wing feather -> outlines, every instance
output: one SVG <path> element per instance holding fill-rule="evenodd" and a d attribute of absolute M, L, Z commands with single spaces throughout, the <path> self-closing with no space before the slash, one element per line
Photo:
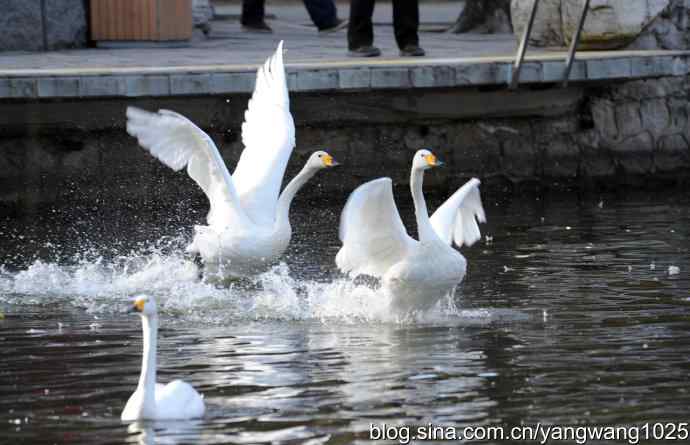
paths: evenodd
<path fill-rule="evenodd" d="M 483 208 L 479 189 L 480 181 L 476 178 L 472 178 L 460 188 L 440 207 L 434 213 L 431 218 L 431 223 L 435 231 L 440 238 L 449 244 L 453 242 L 459 247 L 466 245 L 470 246 L 481 238 L 481 234 L 478 223 L 486 223 L 485 212 Z"/>
<path fill-rule="evenodd" d="M 289 100 L 286 77 L 283 60 L 283 42 L 281 41 L 274 55 L 266 61 L 264 65 L 258 69 L 255 88 L 245 113 L 245 120 L 242 126 L 242 139 L 245 147 L 233 175 L 242 206 L 251 219 L 258 223 L 272 223 L 275 217 L 276 206 L 286 166 L 295 144 L 295 129 L 293 119 L 289 109 Z"/>
<path fill-rule="evenodd" d="M 159 110 L 157 114 L 133 107 L 128 107 L 126 112 L 127 118 L 127 132 L 138 140 L 139 144 L 164 164 L 176 171 L 182 170 L 186 165 L 188 174 L 200 187 L 209 199 L 210 209 L 207 219 L 210 226 L 226 225 L 233 221 L 238 222 L 246 218 L 239 203 L 239 198 L 232 179 L 216 146 L 207 134 L 184 116 L 168 110 Z"/>
<path fill-rule="evenodd" d="M 340 238 L 343 245 L 336 257 L 336 263 L 341 271 L 355 275 L 363 274 L 380 277 L 392 266 L 401 260 L 417 242 L 409 236 L 403 224 L 394 201 L 392 190 L 392 182 L 390 178 L 382 178 L 360 185 L 349 197 L 341 216 L 340 227 Z"/>

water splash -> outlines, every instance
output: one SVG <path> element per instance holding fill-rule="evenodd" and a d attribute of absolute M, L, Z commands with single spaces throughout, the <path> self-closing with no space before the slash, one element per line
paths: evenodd
<path fill-rule="evenodd" d="M 286 263 L 280 263 L 267 272 L 258 276 L 250 286 L 234 284 L 223 287 L 200 280 L 198 267 L 180 251 L 170 251 L 160 248 L 151 248 L 141 252 L 133 252 L 108 259 L 90 252 L 81 256 L 72 264 L 61 264 L 37 260 L 24 270 L 12 272 L 0 267 L 0 302 L 15 304 L 67 304 L 81 308 L 92 314 L 124 312 L 128 307 L 132 295 L 143 293 L 155 295 L 161 310 L 168 314 L 188 319 L 221 324 L 233 319 L 318 320 L 322 321 L 335 320 L 350 323 L 378 323 L 433 322 L 461 314 L 451 297 L 441 302 L 433 310 L 423 314 L 396 315 L 391 313 L 387 297 L 373 283 L 361 284 L 344 277 L 328 282 L 298 279 L 292 276 Z"/>

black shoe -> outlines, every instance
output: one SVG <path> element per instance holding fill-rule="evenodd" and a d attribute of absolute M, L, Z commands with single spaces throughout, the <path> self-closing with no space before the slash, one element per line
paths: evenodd
<path fill-rule="evenodd" d="M 376 57 L 381 55 L 381 51 L 376 47 L 369 45 L 367 46 L 363 46 L 358 48 L 350 49 L 348 52 L 348 56 L 353 57 Z"/>
<path fill-rule="evenodd" d="M 242 23 L 242 30 L 246 32 L 271 33 L 274 32 L 266 22 L 262 20 L 262 21 L 254 23 Z"/>
<path fill-rule="evenodd" d="M 417 45 L 411 44 L 406 46 L 400 50 L 400 56 L 405 57 L 418 57 L 423 56 L 425 55 L 425 51 L 419 46 Z"/>
<path fill-rule="evenodd" d="M 326 28 L 321 29 L 318 31 L 319 35 L 331 34 L 346 28 L 349 24 L 349 20 L 343 19 L 336 19 L 336 23 L 333 26 Z"/>

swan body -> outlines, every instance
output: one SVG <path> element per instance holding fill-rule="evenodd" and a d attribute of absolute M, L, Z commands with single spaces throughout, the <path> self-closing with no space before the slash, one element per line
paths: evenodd
<path fill-rule="evenodd" d="M 122 421 L 188 419 L 202 417 L 205 411 L 205 405 L 202 396 L 189 384 L 180 380 L 175 380 L 165 385 L 156 382 L 156 359 L 158 318 L 155 300 L 151 297 L 142 296 L 137 298 L 132 309 L 141 315 L 144 340 L 144 348 L 141 373 L 138 385 L 135 391 L 130 397 L 121 415 Z"/>
<path fill-rule="evenodd" d="M 419 235 L 419 241 L 410 237 L 404 227 L 393 198 L 391 178 L 382 178 L 363 184 L 351 194 L 341 216 L 340 237 L 343 244 L 336 257 L 336 263 L 341 271 L 354 275 L 370 275 L 381 279 L 383 292 L 389 297 L 393 309 L 402 312 L 429 309 L 442 297 L 450 293 L 465 276 L 467 264 L 465 259 L 452 245 L 471 245 L 481 238 L 478 223 L 486 220 L 479 192 L 480 180 L 473 178 L 452 195 L 430 218 L 422 191 L 423 174 L 425 170 L 441 165 L 429 150 L 418 150 L 413 159 L 410 185 L 412 192 Z"/>
<path fill-rule="evenodd" d="M 166 165 L 177 171 L 186 167 L 188 174 L 206 194 L 210 204 L 206 225 L 195 226 L 193 240 L 187 248 L 187 252 L 199 254 L 204 262 L 205 272 L 208 278 L 244 277 L 263 272 L 287 249 L 291 236 L 289 217 L 290 205 L 298 190 L 321 169 L 338 165 L 329 154 L 323 151 L 314 151 L 299 174 L 280 192 L 286 166 L 295 144 L 295 127 L 289 108 L 289 100 L 282 52 L 282 41 L 275 52 L 257 72 L 256 86 L 245 113 L 245 120 L 242 126 L 242 139 L 245 146 L 234 172 L 230 174 L 216 146 L 209 136 L 186 117 L 166 109 L 153 113 L 133 107 L 127 107 L 127 132 L 136 138 L 141 146 Z"/>

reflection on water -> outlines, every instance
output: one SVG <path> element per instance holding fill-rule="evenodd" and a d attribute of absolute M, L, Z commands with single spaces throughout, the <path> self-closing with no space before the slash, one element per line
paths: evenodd
<path fill-rule="evenodd" d="M 171 217 L 164 209 L 130 231 L 133 215 L 117 215 L 117 226 L 110 215 L 47 212 L 28 221 L 1 221 L 0 309 L 6 316 L 0 323 L 0 435 L 10 443 L 169 443 L 348 442 L 367 439 L 370 424 L 513 425 L 540 423 L 624 425 L 657 421 L 687 421 L 690 342 L 689 244 L 690 202 L 684 193 L 620 197 L 536 196 L 486 201 L 489 223 L 484 229 L 489 238 L 464 251 L 470 265 L 467 280 L 453 300 L 414 322 L 398 323 L 388 318 L 385 303 L 369 284 L 349 282 L 334 271 L 338 203 L 318 204 L 319 222 L 303 214 L 294 215 L 295 240 L 284 263 L 260 278 L 255 288 L 217 288 L 197 281 L 197 271 L 182 252 L 192 222 Z M 156 294 L 164 314 L 159 335 L 159 379 L 184 378 L 207 397 L 208 416 L 201 421 L 122 425 L 118 415 L 137 381 L 141 357 L 141 332 L 138 318 L 125 314 L 129 294 L 144 291 Z M 413 222 L 409 202 L 400 205 L 406 223 Z"/>

